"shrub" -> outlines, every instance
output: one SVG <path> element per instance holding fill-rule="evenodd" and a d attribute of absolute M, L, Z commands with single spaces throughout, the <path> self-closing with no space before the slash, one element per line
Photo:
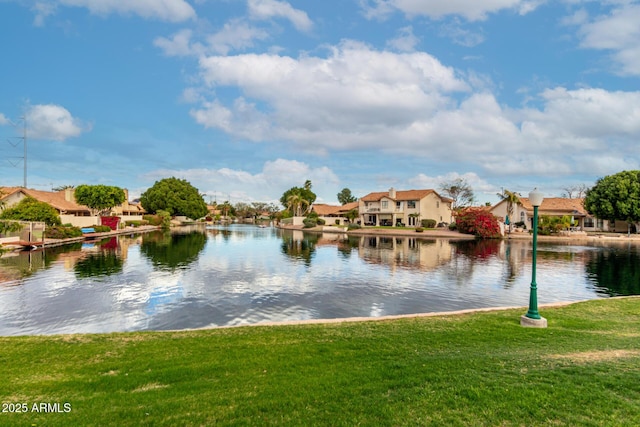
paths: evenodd
<path fill-rule="evenodd" d="M 326 223 L 326 221 L 324 219 L 320 218 L 317 219 L 317 224 L 320 225 L 325 225 Z"/>
<path fill-rule="evenodd" d="M 147 221 L 147 223 L 153 226 L 160 226 L 162 223 L 162 218 L 158 215 L 144 215 L 143 218 L 144 221 Z"/>
<path fill-rule="evenodd" d="M 350 223 L 348 226 L 348 230 L 352 230 L 359 229 L 362 227 L 358 224 L 354 223 Z"/>
<path fill-rule="evenodd" d="M 305 218 L 303 221 L 304 228 L 312 228 L 318 225 L 318 223 L 315 219 L 309 218 Z"/>
<path fill-rule="evenodd" d="M 456 218 L 457 229 L 462 233 L 471 234 L 481 238 L 495 238 L 500 236 L 500 231 L 497 218 L 492 214 L 484 210 L 471 208 L 460 212 Z"/>
<path fill-rule="evenodd" d="M 424 228 L 420 227 L 416 227 L 415 231 L 418 232 L 423 232 L 424 230 Z"/>
<path fill-rule="evenodd" d="M 420 221 L 423 228 L 435 228 L 437 221 L 433 219 L 424 219 Z"/>
<path fill-rule="evenodd" d="M 97 225 L 93 227 L 96 233 L 97 232 L 108 232 L 112 231 L 111 227 L 104 225 Z"/>
<path fill-rule="evenodd" d="M 72 238 L 77 237 L 81 237 L 83 234 L 79 227 L 69 226 L 52 226 L 46 228 L 45 233 L 45 238 L 59 239 Z"/>
<path fill-rule="evenodd" d="M 452 231 L 456 231 L 458 228 L 457 229 L 457 224 L 454 222 L 453 222 L 449 224 L 448 228 Z"/>

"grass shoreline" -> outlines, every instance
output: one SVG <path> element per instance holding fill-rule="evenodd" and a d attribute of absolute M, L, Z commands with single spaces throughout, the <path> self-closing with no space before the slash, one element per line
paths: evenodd
<path fill-rule="evenodd" d="M 239 327 L 166 332 L 142 332 L 40 336 L 0 337 L 0 399 L 3 404 L 26 403 L 28 412 L 0 412 L 0 425 L 323 425 L 340 426 L 363 425 L 467 425 L 640 426 L 640 297 L 617 297 L 544 308 L 541 312 L 549 321 L 548 329 L 522 328 L 518 323 L 523 308 L 355 322 Z M 54 412 L 33 411 L 33 403 L 49 405 Z"/>

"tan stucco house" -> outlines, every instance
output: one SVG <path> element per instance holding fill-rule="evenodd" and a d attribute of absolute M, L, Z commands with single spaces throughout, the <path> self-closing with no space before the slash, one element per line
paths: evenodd
<path fill-rule="evenodd" d="M 359 200 L 359 213 L 361 224 L 371 226 L 393 226 L 400 224 L 407 226 L 419 226 L 421 220 L 432 219 L 439 223 L 443 222 L 450 223 L 452 219 L 451 199 L 439 195 L 436 191 L 431 189 L 413 190 L 396 190 L 392 187 L 389 191 L 369 193 Z"/>
<path fill-rule="evenodd" d="M 23 187 L 0 187 L 0 201 L 4 203 L 4 207 L 12 207 L 27 197 L 31 197 L 41 202 L 47 203 L 57 211 L 63 224 L 69 223 L 73 225 L 82 227 L 87 226 L 96 225 L 100 223 L 98 217 L 91 216 L 91 210 L 86 206 L 76 203 L 75 199 L 74 188 L 69 188 L 55 192 L 21 188 Z M 125 188 L 125 201 L 120 205 L 113 208 L 111 212 L 112 215 L 125 216 L 129 219 L 141 219 L 145 211 L 139 204 L 131 203 L 128 200 L 128 192 Z"/>
<path fill-rule="evenodd" d="M 623 221 L 609 221 L 596 218 L 589 214 L 584 207 L 584 198 L 557 198 L 552 197 L 544 199 L 537 213 L 541 216 L 570 216 L 576 225 L 575 229 L 581 231 L 627 231 L 627 223 Z M 509 222 L 512 224 L 523 222 L 529 230 L 532 226 L 533 208 L 528 198 L 524 197 L 520 197 L 519 202 L 513 206 L 513 215 L 509 217 Z M 504 222 L 507 216 L 507 203 L 504 199 L 491 208 L 490 212 Z"/>
<path fill-rule="evenodd" d="M 346 203 L 348 204 L 338 206 L 326 204 L 313 204 L 310 211 L 317 213 L 319 218 L 323 219 L 327 225 L 340 225 L 346 224 L 349 222 L 346 216 L 348 212 L 359 207 L 359 202 Z"/>

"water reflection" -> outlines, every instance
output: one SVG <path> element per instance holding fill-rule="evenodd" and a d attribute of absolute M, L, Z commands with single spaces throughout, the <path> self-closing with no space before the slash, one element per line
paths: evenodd
<path fill-rule="evenodd" d="M 274 321 L 350 317 L 367 317 L 500 306 L 527 306 L 531 273 L 531 243 L 527 241 L 454 241 L 443 239 L 311 233 L 244 226 L 218 226 L 209 228 L 183 229 L 181 233 L 154 233 L 127 236 L 76 246 L 12 254 L 0 258 L 0 335 L 41 333 L 102 332 L 122 330 L 158 330 L 246 324 Z M 540 304 L 640 293 L 640 254 L 635 246 L 570 245 L 541 242 L 538 249 L 538 282 Z"/>
<path fill-rule="evenodd" d="M 39 250 L 15 252 L 4 254 L 0 259 L 0 286 L 5 283 L 28 277 L 41 270 L 48 268 L 51 264 L 59 259 L 62 254 L 78 251 L 82 247 L 81 243 L 74 243 L 74 244 L 51 248 L 45 250 L 39 249 Z"/>
<path fill-rule="evenodd" d="M 118 255 L 114 249 L 107 248 L 95 253 L 90 253 L 84 258 L 80 260 L 75 264 L 74 269 L 76 276 L 82 278 L 107 276 L 122 272 L 123 264 L 123 259 Z"/>
<path fill-rule="evenodd" d="M 204 249 L 207 239 L 206 235 L 202 232 L 198 231 L 192 231 L 187 233 L 177 233 L 163 232 L 151 233 L 143 235 L 141 246 L 141 253 L 150 259 L 153 265 L 161 269 L 173 270 L 187 267 L 197 259 L 200 252 Z"/>
<path fill-rule="evenodd" d="M 599 285 L 606 294 L 613 296 L 640 295 L 640 265 L 639 261 L 638 248 L 634 246 L 623 249 L 617 249 L 604 252 L 600 251 L 591 253 L 586 266 L 586 270 Z"/>
<path fill-rule="evenodd" d="M 305 265 L 310 266 L 319 238 L 317 233 L 306 233 L 296 230 L 285 230 L 282 234 L 281 252 L 293 260 L 298 260 L 303 261 Z"/>

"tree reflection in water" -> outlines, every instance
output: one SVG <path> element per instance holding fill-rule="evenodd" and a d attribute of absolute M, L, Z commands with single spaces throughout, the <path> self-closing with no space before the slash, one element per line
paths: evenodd
<path fill-rule="evenodd" d="M 282 253 L 295 260 L 302 260 L 307 266 L 311 266 L 311 260 L 315 251 L 319 236 L 314 233 L 306 233 L 294 232 L 292 233 L 283 233 L 281 247 Z"/>
<path fill-rule="evenodd" d="M 107 248 L 108 249 L 102 249 L 98 252 L 88 254 L 88 256 L 80 260 L 75 264 L 74 269 L 76 276 L 82 278 L 106 276 L 122 272 L 123 266 L 123 260 L 115 250 Z"/>
<path fill-rule="evenodd" d="M 142 241 L 140 249 L 142 254 L 146 256 L 156 268 L 174 270 L 179 268 L 183 268 L 195 261 L 206 245 L 207 237 L 204 233 L 196 231 L 184 234 L 172 234 L 168 232 L 162 233 L 151 233 L 143 235 Z"/>
<path fill-rule="evenodd" d="M 594 279 L 601 291 L 611 296 L 640 295 L 640 262 L 638 248 L 630 248 L 623 250 L 597 251 L 587 263 L 586 268 L 587 273 Z"/>

